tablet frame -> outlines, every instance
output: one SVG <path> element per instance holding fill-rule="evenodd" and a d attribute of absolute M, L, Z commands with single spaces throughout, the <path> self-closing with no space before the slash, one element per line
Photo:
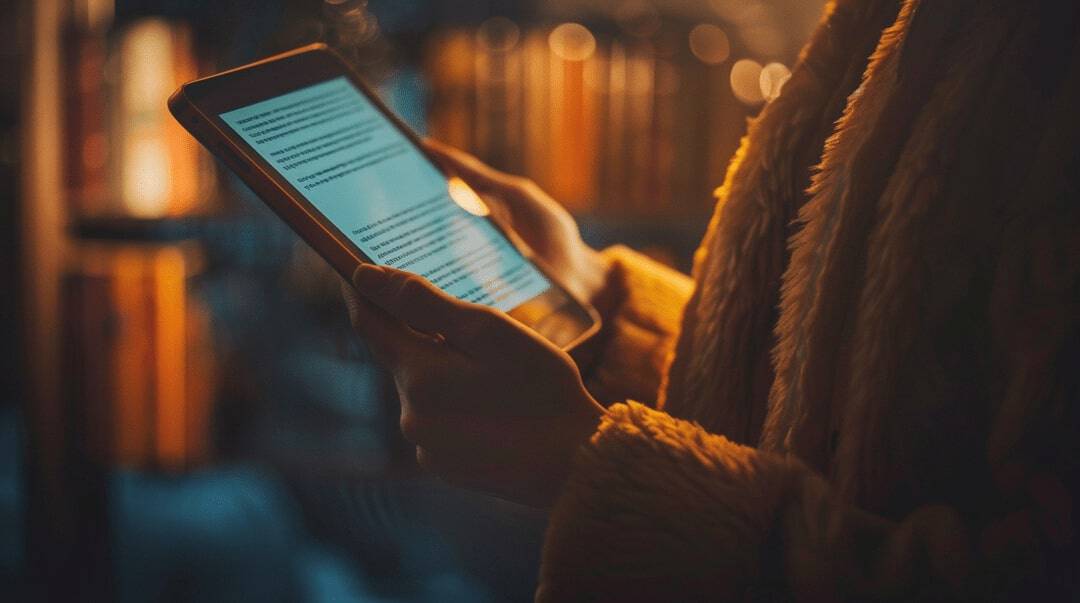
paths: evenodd
<path fill-rule="evenodd" d="M 344 76 L 388 119 L 441 174 L 451 177 L 424 148 L 418 136 L 388 108 L 353 69 L 338 55 L 323 44 L 312 44 L 182 85 L 169 99 L 168 105 L 175 118 L 200 142 L 231 169 L 304 240 L 348 281 L 359 263 L 375 263 L 354 244 L 348 237 L 221 119 L 221 114 L 313 85 Z M 600 318 L 595 309 L 569 292 L 526 244 L 496 218 L 490 215 L 485 217 L 510 244 L 539 270 L 552 285 L 547 291 L 510 310 L 507 314 L 534 330 L 562 349 L 573 350 L 594 336 L 600 330 Z"/>

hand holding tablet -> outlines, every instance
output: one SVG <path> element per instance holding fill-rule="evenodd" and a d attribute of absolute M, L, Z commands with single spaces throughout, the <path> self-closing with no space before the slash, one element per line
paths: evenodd
<path fill-rule="evenodd" d="M 483 202 L 464 181 L 440 171 L 412 132 L 393 116 L 341 60 L 322 45 L 314 45 L 181 86 L 170 100 L 170 107 L 178 120 L 237 174 L 346 279 L 361 262 L 373 263 L 417 274 L 462 301 L 486 305 L 506 313 L 565 350 L 575 348 L 599 329 L 597 312 L 566 290 L 518 240 L 488 216 Z"/>

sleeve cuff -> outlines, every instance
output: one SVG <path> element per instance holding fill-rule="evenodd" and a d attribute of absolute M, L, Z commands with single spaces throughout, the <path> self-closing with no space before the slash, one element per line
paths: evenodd
<path fill-rule="evenodd" d="M 602 347 L 586 380 L 588 387 L 595 397 L 604 404 L 631 399 L 655 406 L 658 392 L 676 342 L 684 308 L 692 293 L 693 283 L 689 277 L 624 246 L 614 246 L 601 252 L 611 265 L 609 310 L 604 313 L 605 322 Z"/>
<path fill-rule="evenodd" d="M 681 588 L 714 594 L 717 600 L 726 600 L 760 577 L 763 551 L 781 508 L 802 475 L 801 465 L 776 456 L 765 454 L 704 431 L 700 426 L 635 403 L 613 405 L 590 441 L 580 451 L 573 470 L 552 513 L 545 545 L 538 601 L 579 600 L 666 600 Z"/>

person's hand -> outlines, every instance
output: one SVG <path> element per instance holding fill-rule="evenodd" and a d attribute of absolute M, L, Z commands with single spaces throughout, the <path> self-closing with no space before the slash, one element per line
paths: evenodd
<path fill-rule="evenodd" d="M 494 308 L 456 300 L 419 276 L 385 267 L 361 265 L 354 274 L 352 287 L 342 287 L 354 329 L 368 342 L 377 359 L 392 372 L 401 402 L 401 431 L 416 447 L 418 464 L 450 482 L 537 507 L 552 504 L 568 474 L 575 451 L 594 431 L 604 410 L 589 395 L 571 358 L 564 352 Z"/>
<path fill-rule="evenodd" d="M 496 219 L 510 227 L 558 277 L 571 293 L 585 301 L 595 303 L 605 287 L 609 266 L 601 255 L 583 242 L 575 220 L 563 207 L 529 179 L 504 173 L 485 164 L 475 157 L 458 149 L 427 138 L 424 142 L 425 149 L 448 171 L 458 176 L 484 198 Z"/>

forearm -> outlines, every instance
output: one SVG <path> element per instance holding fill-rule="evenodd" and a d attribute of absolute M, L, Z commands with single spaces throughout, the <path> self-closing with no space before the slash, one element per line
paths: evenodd
<path fill-rule="evenodd" d="M 967 516 L 957 506 L 937 505 L 917 507 L 896 523 L 840 501 L 825 480 L 796 459 L 737 445 L 690 423 L 634 403 L 613 406 L 580 455 L 550 519 L 537 601 L 593 600 L 661 600 L 677 593 L 687 600 L 743 598 L 748 592 L 781 590 L 795 600 L 892 600 L 1013 599 L 1026 593 L 1039 596 L 1065 592 L 1068 573 L 1061 571 L 1073 548 L 1070 518 L 1070 491 L 1061 477 L 1033 473 L 1025 490 L 1012 495 L 995 495 L 996 505 L 1011 508 L 994 516 Z"/>
<path fill-rule="evenodd" d="M 693 424 L 634 403 L 613 405 L 592 439 L 580 450 L 576 465 L 551 516 L 544 552 L 538 601 L 590 600 L 613 601 L 642 601 L 684 599 L 724 600 L 734 596 L 742 585 L 754 579 L 761 565 L 761 551 L 795 474 L 782 460 L 770 455 L 758 455 L 719 436 L 708 434 Z"/>

